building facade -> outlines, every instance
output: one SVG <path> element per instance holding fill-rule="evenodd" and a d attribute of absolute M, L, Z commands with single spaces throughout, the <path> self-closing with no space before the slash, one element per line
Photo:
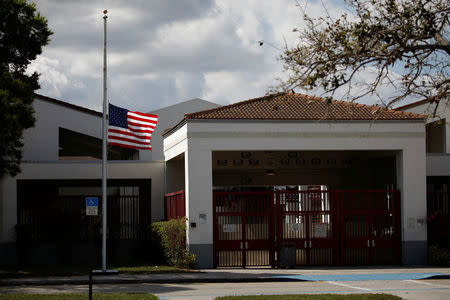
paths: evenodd
<path fill-rule="evenodd" d="M 185 216 L 188 220 L 187 247 L 196 254 L 199 267 L 286 265 L 290 253 L 295 265 L 425 264 L 427 249 L 427 176 L 445 176 L 450 168 L 441 167 L 447 157 L 445 152 L 429 155 L 427 149 L 448 149 L 447 140 L 436 140 L 434 131 L 445 137 L 448 131 L 443 127 L 437 130 L 426 125 L 421 110 L 399 111 L 296 94 L 284 94 L 257 98 L 222 107 L 198 98 L 151 112 L 159 116 L 158 126 L 152 137 L 153 152 L 110 147 L 108 151 L 108 224 L 109 256 L 120 262 L 131 256 L 138 258 L 148 250 L 149 223 L 165 218 L 164 195 L 180 191 Z M 37 119 L 35 127 L 25 132 L 22 172 L 14 178 L 2 178 L 0 186 L 0 249 L 3 254 L 1 263 L 76 262 L 87 246 L 87 231 L 100 225 L 98 220 L 84 216 L 84 197 L 100 195 L 101 163 L 101 113 L 36 94 L 34 105 Z"/>
<path fill-rule="evenodd" d="M 166 164 L 166 178 L 175 187 L 170 191 L 184 186 L 186 201 L 186 214 L 189 223 L 188 242 L 190 250 L 197 254 L 201 267 L 256 265 L 258 261 L 272 266 L 274 260 L 281 261 L 282 245 L 278 244 L 276 250 L 271 245 L 285 241 L 295 248 L 296 264 L 343 264 L 348 265 L 374 263 L 422 264 L 426 262 L 427 236 L 426 220 L 425 137 L 424 116 L 396 111 L 391 111 L 359 104 L 333 101 L 297 94 L 288 94 L 258 98 L 198 113 L 189 114 L 175 127 L 164 134 L 164 149 Z M 251 201 L 268 201 L 275 211 L 255 205 L 249 208 Z M 349 204 L 355 196 L 357 200 L 352 209 Z M 391 208 L 396 196 L 398 209 Z M 372 203 L 360 207 L 358 203 Z"/>
<path fill-rule="evenodd" d="M 23 160 L 21 164 L 21 173 L 14 178 L 8 177 L 2 178 L 0 187 L 0 248 L 2 255 L 1 263 L 17 263 L 17 241 L 25 240 L 29 248 L 26 254 L 28 263 L 77 261 L 77 257 L 87 242 L 86 230 L 92 220 L 87 221 L 83 214 L 85 196 L 97 196 L 101 195 L 102 114 L 98 112 L 40 95 L 36 95 L 34 103 L 36 122 L 34 127 L 25 131 L 24 137 Z M 146 238 L 151 220 L 162 220 L 164 216 L 163 200 L 165 187 L 164 172 L 165 165 L 162 156 L 162 131 L 172 126 L 186 113 L 216 107 L 216 104 L 199 99 L 194 99 L 158 110 L 150 113 L 159 115 L 159 122 L 152 137 L 153 151 L 136 150 L 117 147 L 109 147 L 107 168 L 108 188 L 108 197 L 112 198 L 108 215 L 114 225 L 110 229 L 110 238 L 119 241 L 114 244 L 121 249 L 111 256 L 125 256 L 127 251 L 140 247 L 137 240 Z M 73 253 L 63 259 L 53 260 L 49 257 L 59 257 L 62 250 Z M 78 246 L 69 243 L 70 235 L 79 240 Z M 70 218 L 71 222 L 60 223 Z"/>

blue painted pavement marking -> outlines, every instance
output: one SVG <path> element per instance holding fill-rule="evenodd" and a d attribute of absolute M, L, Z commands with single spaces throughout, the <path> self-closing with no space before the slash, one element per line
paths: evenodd
<path fill-rule="evenodd" d="M 436 276 L 448 275 L 449 274 L 437 273 L 387 273 L 383 274 L 359 274 L 337 275 L 281 275 L 273 276 L 274 278 L 285 279 L 299 280 L 306 281 L 356 281 L 379 280 L 413 280 L 429 278 L 429 277 Z"/>

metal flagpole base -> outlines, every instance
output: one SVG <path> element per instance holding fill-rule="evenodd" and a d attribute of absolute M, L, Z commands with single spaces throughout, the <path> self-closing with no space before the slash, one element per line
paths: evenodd
<path fill-rule="evenodd" d="M 100 270 L 92 270 L 92 274 L 95 275 L 118 275 L 118 270 L 104 270 L 106 271 Z"/>

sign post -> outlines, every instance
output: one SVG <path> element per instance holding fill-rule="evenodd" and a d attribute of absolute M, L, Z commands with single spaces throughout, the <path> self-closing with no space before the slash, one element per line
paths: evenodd
<path fill-rule="evenodd" d="M 89 264 L 89 300 L 92 300 L 92 259 L 93 251 L 92 246 L 93 242 L 92 240 L 93 238 L 92 225 L 89 219 L 88 222 L 89 226 L 88 233 L 88 246 L 89 258 L 88 256 Z M 85 198 L 86 208 L 86 216 L 98 216 L 98 197 L 87 197 Z"/>

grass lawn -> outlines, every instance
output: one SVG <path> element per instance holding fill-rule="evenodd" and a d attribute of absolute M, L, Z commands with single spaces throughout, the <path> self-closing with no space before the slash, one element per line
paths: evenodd
<path fill-rule="evenodd" d="M 14 266 L 0 266 L 0 279 L 13 278 L 38 277 L 65 276 L 88 275 L 88 266 L 70 265 L 65 266 L 61 265 L 46 265 L 44 266 L 26 266 L 22 267 Z M 161 265 L 135 264 L 137 265 L 119 266 L 108 266 L 108 269 L 118 270 L 120 274 L 144 274 L 167 273 L 191 272 L 195 270 L 180 269 L 172 266 Z"/>
<path fill-rule="evenodd" d="M 50 295 L 38 294 L 8 294 L 6 295 L 0 295 L 0 300 L 58 300 L 84 300 L 88 299 L 88 294 L 54 294 Z M 160 299 L 154 295 L 148 294 L 137 294 L 127 293 L 129 294 L 121 293 L 93 293 L 93 299 L 98 300 L 154 300 Z"/>
<path fill-rule="evenodd" d="M 268 295 L 246 296 L 229 296 L 214 298 L 217 300 L 320 300 L 381 300 L 398 300 L 403 299 L 397 296 L 386 294 L 347 294 L 343 295 L 333 294 L 318 294 L 316 295 Z"/>
<path fill-rule="evenodd" d="M 111 267 L 111 269 L 114 269 L 119 271 L 119 273 L 124 274 L 146 274 L 153 273 L 151 274 L 158 273 L 168 273 L 191 272 L 196 272 L 198 271 L 187 269 L 181 269 L 177 267 L 164 265 L 163 266 L 157 265 L 159 266 L 151 265 L 140 265 L 136 266 L 123 266 Z"/>

